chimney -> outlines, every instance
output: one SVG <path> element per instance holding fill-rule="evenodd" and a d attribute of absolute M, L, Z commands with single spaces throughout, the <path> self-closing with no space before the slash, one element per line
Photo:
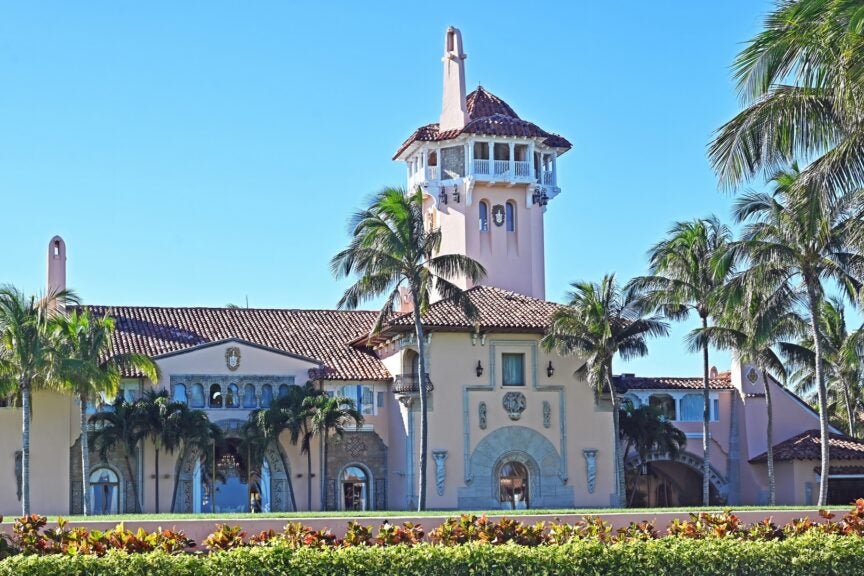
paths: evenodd
<path fill-rule="evenodd" d="M 447 30 L 445 36 L 444 71 L 442 109 L 439 122 L 439 131 L 462 130 L 469 120 L 466 99 L 465 61 L 467 57 L 463 51 L 461 31 L 451 26 Z"/>
<path fill-rule="evenodd" d="M 47 279 L 46 294 L 50 295 L 67 289 L 66 280 L 66 244 L 60 236 L 54 236 L 49 243 L 47 265 Z"/>

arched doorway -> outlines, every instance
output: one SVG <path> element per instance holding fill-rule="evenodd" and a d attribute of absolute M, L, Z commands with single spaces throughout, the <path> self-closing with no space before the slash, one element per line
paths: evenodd
<path fill-rule="evenodd" d="M 341 496 L 340 506 L 342 510 L 357 511 L 371 510 L 372 502 L 369 495 L 371 494 L 371 478 L 367 471 L 363 468 L 357 465 L 350 465 L 345 467 L 340 476 Z"/>
<path fill-rule="evenodd" d="M 502 507 L 509 507 L 513 509 L 524 509 L 530 507 L 530 490 L 529 475 L 528 470 L 524 464 L 514 461 L 508 461 L 501 466 L 498 476 L 499 486 L 499 497 Z"/>
<path fill-rule="evenodd" d="M 627 506 L 635 508 L 648 507 L 695 506 L 702 505 L 702 460 L 692 454 L 685 452 L 672 459 L 667 454 L 651 453 L 643 461 L 636 457 L 629 459 L 625 467 Z M 727 491 L 727 482 L 712 466 L 710 475 L 709 490 L 709 502 L 713 505 L 721 505 L 725 503 Z"/>
<path fill-rule="evenodd" d="M 244 422 L 237 420 L 229 420 L 215 423 L 223 429 L 226 439 L 223 445 L 205 454 L 196 447 L 189 447 L 178 462 L 178 470 L 172 511 L 190 513 L 280 512 L 296 510 L 290 478 L 290 467 L 277 443 L 270 441 L 260 460 L 242 448 L 239 431 Z"/>
<path fill-rule="evenodd" d="M 95 515 L 102 515 L 115 514 L 119 513 L 120 493 L 119 478 L 116 472 L 106 467 L 100 467 L 92 471 L 90 475 L 90 489 L 91 513 Z"/>

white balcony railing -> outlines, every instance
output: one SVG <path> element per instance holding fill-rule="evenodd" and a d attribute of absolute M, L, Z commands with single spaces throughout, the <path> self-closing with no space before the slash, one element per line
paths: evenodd
<path fill-rule="evenodd" d="M 426 181 L 437 181 L 439 178 L 439 170 L 438 166 L 427 166 L 425 170 Z"/>
<path fill-rule="evenodd" d="M 515 177 L 520 179 L 525 178 L 530 178 L 530 173 L 531 169 L 529 161 L 515 161 Z"/>
<path fill-rule="evenodd" d="M 509 174 L 510 166 L 510 160 L 494 160 L 494 175 L 497 177 L 506 176 Z"/>
<path fill-rule="evenodd" d="M 490 175 L 490 160 L 486 159 L 474 159 L 473 171 L 475 175 Z"/>
<path fill-rule="evenodd" d="M 554 183 L 553 172 L 549 171 L 545 171 L 541 173 L 540 183 L 544 185 L 553 185 Z"/>

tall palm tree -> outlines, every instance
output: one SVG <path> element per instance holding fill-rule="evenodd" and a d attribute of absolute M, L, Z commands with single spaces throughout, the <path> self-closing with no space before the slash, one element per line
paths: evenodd
<path fill-rule="evenodd" d="M 323 450 L 322 482 L 323 486 L 322 497 L 322 509 L 326 510 L 327 477 L 326 472 L 329 443 L 328 439 L 332 433 L 341 438 L 344 434 L 346 428 L 352 421 L 357 427 L 363 423 L 363 416 L 356 408 L 354 400 L 344 396 L 308 395 L 303 402 L 304 407 L 311 413 L 310 426 L 313 434 L 322 438 Z"/>
<path fill-rule="evenodd" d="M 719 314 L 722 303 L 721 293 L 733 271 L 732 252 L 728 249 L 733 236 L 728 228 L 713 216 L 709 218 L 677 223 L 670 229 L 667 237 L 649 250 L 649 275 L 635 278 L 630 283 L 630 287 L 639 292 L 642 300 L 650 310 L 660 310 L 671 320 L 684 320 L 693 312 L 699 317 L 702 327 L 706 328 L 711 318 Z M 703 505 L 708 506 L 710 502 L 710 450 L 709 437 L 710 409 L 709 386 L 709 348 L 707 340 L 702 348 L 703 372 Z"/>
<path fill-rule="evenodd" d="M 423 511 L 426 505 L 428 434 L 427 386 L 425 380 L 428 369 L 422 315 L 428 308 L 433 292 L 442 298 L 454 300 L 471 319 L 476 316 L 476 309 L 464 293 L 452 280 L 463 277 L 475 284 L 485 276 L 485 269 L 470 257 L 458 254 L 439 254 L 442 237 L 440 228 L 426 227 L 423 214 L 423 194 L 420 188 L 412 194 L 400 188 L 384 188 L 371 202 L 369 207 L 353 215 L 350 224 L 352 238 L 348 246 L 331 259 L 331 269 L 337 278 L 357 274 L 360 278 L 346 290 L 339 302 L 339 307 L 353 309 L 363 303 L 384 295 L 385 302 L 370 331 L 370 337 L 380 331 L 384 323 L 398 308 L 401 287 L 405 287 L 410 295 L 419 355 L 420 441 L 418 510 Z"/>
<path fill-rule="evenodd" d="M 823 339 L 820 335 L 821 303 L 824 293 L 823 282 L 830 280 L 837 282 L 851 294 L 859 292 L 864 271 L 864 257 L 858 245 L 860 232 L 864 229 L 860 195 L 849 194 L 839 198 L 832 198 L 811 187 L 796 187 L 800 173 L 794 164 L 790 170 L 778 172 L 772 179 L 773 191 L 769 193 L 748 192 L 736 202 L 734 212 L 737 222 L 745 224 L 741 241 L 736 244 L 736 252 L 747 257 L 752 264 L 748 273 L 768 285 L 780 285 L 797 281 L 806 293 L 806 305 L 814 347 L 815 375 L 820 419 L 821 467 L 819 506 L 826 503 L 829 466 L 828 417 L 823 360 Z"/>
<path fill-rule="evenodd" d="M 767 176 L 782 169 L 795 159 L 815 159 L 792 185 L 796 188 L 812 187 L 835 197 L 864 186 L 864 40 L 860 2 L 844 0 L 783 0 L 766 17 L 764 27 L 737 56 L 733 68 L 744 109 L 718 130 L 709 150 L 710 159 L 723 187 L 734 187 L 760 173 Z"/>
<path fill-rule="evenodd" d="M 30 449 L 31 393 L 34 388 L 51 385 L 55 382 L 52 344 L 50 338 L 52 322 L 61 315 L 65 305 L 78 301 L 72 291 L 52 291 L 41 297 L 27 296 L 14 286 L 0 286 L 0 379 L 14 382 L 15 389 L 21 398 L 22 416 L 22 465 L 21 498 L 23 515 L 30 515 Z"/>
<path fill-rule="evenodd" d="M 83 515 L 90 515 L 89 451 L 87 416 L 87 403 L 96 402 L 104 395 L 110 397 L 115 397 L 124 369 L 141 372 L 156 384 L 159 377 L 158 367 L 149 357 L 138 354 L 127 354 L 110 356 L 111 344 L 115 323 L 111 317 L 92 318 L 87 310 L 81 313 L 74 311 L 66 317 L 58 318 L 53 333 L 58 359 L 58 379 L 62 390 L 71 393 L 78 399 L 80 407 L 80 435 L 83 484 Z"/>
<path fill-rule="evenodd" d="M 648 405 L 643 405 L 635 407 L 629 402 L 625 401 L 619 415 L 621 439 L 626 443 L 622 455 L 622 459 L 625 463 L 631 449 L 635 449 L 640 461 L 644 463 L 651 452 L 658 452 L 667 454 L 673 459 L 677 457 L 683 449 L 687 441 L 686 435 L 665 418 L 659 408 Z M 629 504 L 632 505 L 638 486 L 639 481 L 637 476 L 632 490 Z"/>
<path fill-rule="evenodd" d="M 122 396 L 117 396 L 109 407 L 92 415 L 89 420 L 94 429 L 93 438 L 94 443 L 102 460 L 107 460 L 110 453 L 118 448 L 122 449 L 128 479 L 132 486 L 134 502 L 133 512 L 141 512 L 141 503 L 137 475 L 133 469 L 130 456 L 136 453 L 139 445 L 139 438 L 136 428 L 136 416 L 134 403 L 127 402 Z"/>
<path fill-rule="evenodd" d="M 558 308 L 552 315 L 551 323 L 540 344 L 547 351 L 556 351 L 561 354 L 584 354 L 585 360 L 578 372 L 598 395 L 609 391 L 612 407 L 615 468 L 615 487 L 618 506 L 623 506 L 625 497 L 623 454 L 620 445 L 620 402 L 612 380 L 612 362 L 616 355 L 623 360 L 644 356 L 648 353 L 646 338 L 668 335 L 668 325 L 657 316 L 647 316 L 636 300 L 636 296 L 630 289 L 621 290 L 613 274 L 604 276 L 600 283 L 578 282 L 572 284 L 573 290 L 568 293 L 567 304 Z"/>
<path fill-rule="evenodd" d="M 794 337 L 806 328 L 806 323 L 795 311 L 801 297 L 785 282 L 778 286 L 773 286 L 758 277 L 749 277 L 745 274 L 732 283 L 726 292 L 727 300 L 723 315 L 719 317 L 716 325 L 695 330 L 689 335 L 690 349 L 698 349 L 710 344 L 720 349 L 736 351 L 741 361 L 752 364 L 761 371 L 765 391 L 767 420 L 766 429 L 769 505 L 774 505 L 776 500 L 776 488 L 773 453 L 773 407 L 769 374 L 777 375 L 785 383 L 787 371 L 776 350 L 784 339 Z"/>
<path fill-rule="evenodd" d="M 844 302 L 835 296 L 822 301 L 820 317 L 824 351 L 823 356 L 829 412 L 839 420 L 845 419 L 844 423 L 850 436 L 856 436 L 856 422 L 861 406 L 864 383 L 864 359 L 860 354 L 864 341 L 864 325 L 850 332 L 847 326 Z M 796 392 L 812 399 L 815 388 L 815 368 L 812 338 L 806 337 L 798 344 L 787 343 L 781 349 L 795 370 L 790 379 L 796 383 Z"/>

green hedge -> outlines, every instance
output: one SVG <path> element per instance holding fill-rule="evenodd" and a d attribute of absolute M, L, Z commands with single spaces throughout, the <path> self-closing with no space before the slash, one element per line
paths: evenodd
<path fill-rule="evenodd" d="M 675 538 L 608 544 L 586 541 L 556 546 L 525 547 L 516 545 L 494 546 L 479 544 L 445 547 L 422 544 L 418 546 L 362 547 L 334 549 L 289 548 L 283 545 L 244 548 L 206 555 L 129 554 L 113 551 L 104 556 L 16 556 L 0 561 L 0 575 L 25 574 L 37 576 L 71 575 L 105 576 L 188 576 L 211 575 L 233 576 L 314 575 L 416 575 L 430 576 L 495 575 L 529 576 L 554 574 L 587 575 L 612 574 L 618 575 L 719 576 L 737 575 L 772 576 L 854 575 L 862 573 L 864 558 L 864 537 L 808 534 L 779 541 L 755 542 L 729 538 L 698 540 Z"/>

